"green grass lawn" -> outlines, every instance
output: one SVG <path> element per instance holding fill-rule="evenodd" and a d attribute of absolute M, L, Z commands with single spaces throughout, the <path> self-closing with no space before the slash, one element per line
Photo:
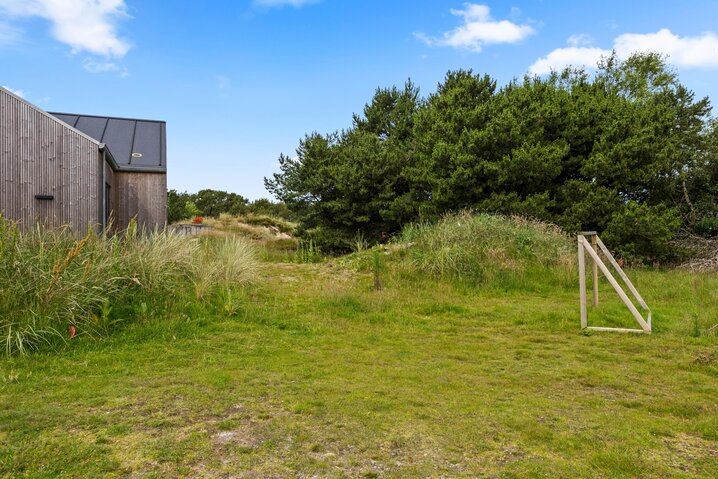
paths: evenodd
<path fill-rule="evenodd" d="M 718 337 L 705 331 L 718 320 L 717 278 L 673 272 L 629 272 L 654 312 L 654 335 L 582 334 L 578 327 L 578 290 L 551 286 L 531 291 L 495 291 L 386 273 L 381 291 L 374 291 L 371 274 L 354 273 L 335 264 L 264 264 L 263 281 L 238 300 L 239 307 L 233 316 L 188 304 L 186 315 L 136 323 L 102 342 L 74 338 L 63 350 L 0 360 L 0 478 L 104 477 L 258 477 L 464 477 L 669 478 L 718 477 Z M 589 311 L 592 325 L 632 326 L 629 314 L 602 282 L 600 309 Z"/>

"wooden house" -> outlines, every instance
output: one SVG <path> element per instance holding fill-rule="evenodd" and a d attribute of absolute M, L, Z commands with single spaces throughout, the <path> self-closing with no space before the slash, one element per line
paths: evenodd
<path fill-rule="evenodd" d="M 0 214 L 19 223 L 23 228 L 40 222 L 48 227 L 68 226 L 81 233 L 89 228 L 104 229 L 109 223 L 118 229 L 125 228 L 134 217 L 141 228 L 163 228 L 166 224 L 167 197 L 166 180 L 166 123 L 159 121 L 46 112 L 5 89 L 0 88 Z"/>

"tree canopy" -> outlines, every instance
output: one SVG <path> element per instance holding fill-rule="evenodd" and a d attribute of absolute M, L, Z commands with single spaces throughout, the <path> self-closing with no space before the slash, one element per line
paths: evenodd
<path fill-rule="evenodd" d="M 311 132 L 300 141 L 296 157 L 280 156 L 280 171 L 264 181 L 267 189 L 299 217 L 303 234 L 334 250 L 344 250 L 357 233 L 372 241 L 383 241 L 408 222 L 435 219 L 447 212 L 467 208 L 491 212 L 525 215 L 556 223 L 568 231 L 598 230 L 610 245 L 624 255 L 664 261 L 675 253 L 668 243 L 681 231 L 705 235 L 718 234 L 717 178 L 718 168 L 718 137 L 708 98 L 697 99 L 658 54 L 639 54 L 622 61 L 614 55 L 604 59 L 594 75 L 580 69 L 568 69 L 543 77 L 527 76 L 499 88 L 491 77 L 463 70 L 449 71 L 434 93 L 423 99 L 410 80 L 401 88 L 380 88 L 348 130 L 323 135 Z"/>
<path fill-rule="evenodd" d="M 251 202 L 241 195 L 218 190 L 204 189 L 196 193 L 178 192 L 174 190 L 168 190 L 168 222 L 173 223 L 183 220 L 191 219 L 197 216 L 204 216 L 217 217 L 221 214 L 239 215 L 250 214 L 265 214 L 291 220 L 292 214 L 284 204 L 273 202 L 267 199 L 258 199 Z"/>

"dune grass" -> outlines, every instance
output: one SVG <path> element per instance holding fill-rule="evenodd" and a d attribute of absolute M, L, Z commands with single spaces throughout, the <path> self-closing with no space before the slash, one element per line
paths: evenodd
<path fill-rule="evenodd" d="M 484 214 L 474 214 L 467 211 L 456 214 L 447 215 L 436 224 L 418 224 L 405 228 L 399 240 L 400 244 L 410 245 L 406 248 L 411 262 L 418 271 L 434 277 L 494 287 L 526 288 L 549 281 L 568 284 L 575 278 L 574 248 L 571 239 L 556 226 L 520 217 L 509 217 Z"/>
<path fill-rule="evenodd" d="M 384 263 L 391 263 L 391 270 L 404 272 L 408 278 L 417 275 L 450 282 L 468 287 L 479 287 L 498 290 L 530 290 L 572 286 L 576 282 L 577 272 L 574 240 L 554 225 L 522 217 L 485 214 L 474 214 L 470 210 L 444 216 L 438 223 L 409 224 L 391 243 L 368 248 L 361 244 L 352 254 L 336 260 L 342 265 L 364 271 L 384 268 Z"/>
<path fill-rule="evenodd" d="M 257 263 L 252 246 L 240 238 L 207 239 L 181 237 L 166 231 L 138 232 L 134 223 L 124 232 L 115 236 L 99 235 L 91 230 L 81 239 L 67 230 L 47 231 L 39 227 L 25 233 L 0 217 L 0 337 L 6 355 L 24 354 L 40 348 L 55 348 L 69 337 L 77 334 L 97 337 L 105 335 L 123 323 L 140 319 L 151 309 L 155 314 L 173 309 L 172 296 L 181 296 L 193 289 L 200 300 L 211 294 L 223 294 L 229 289 L 242 286 L 255 278 Z"/>
<path fill-rule="evenodd" d="M 254 287 L 235 290 L 231 309 L 222 294 L 211 302 L 198 302 L 194 288 L 171 295 L 179 307 L 128 325 L 99 341 L 82 336 L 67 342 L 61 350 L 0 359 L 0 478 L 98 477 L 322 477 L 689 478 L 718 477 L 718 338 L 713 327 L 718 321 L 718 279 L 713 275 L 671 271 L 631 270 L 629 274 L 654 312 L 654 335 L 584 333 L 579 330 L 577 282 L 548 276 L 544 287 L 462 280 L 426 273 L 406 246 L 392 245 L 381 251 L 384 263 L 379 272 L 382 289 L 375 290 L 373 268 L 355 268 L 362 258 L 373 258 L 374 251 L 365 252 L 344 263 L 335 259 L 316 264 L 266 262 Z M 630 327 L 631 317 L 603 280 L 600 284 L 601 306 L 589 310 L 591 324 Z"/>

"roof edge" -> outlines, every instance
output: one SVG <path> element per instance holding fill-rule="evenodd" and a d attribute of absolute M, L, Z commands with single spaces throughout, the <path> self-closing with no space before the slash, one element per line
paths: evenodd
<path fill-rule="evenodd" d="M 110 165 L 114 171 L 118 171 L 119 170 L 119 166 L 116 161 L 112 153 L 108 147 L 105 143 L 100 143 L 99 147 L 102 152 L 106 153 L 106 154 L 105 158 L 110 161 Z"/>
<path fill-rule="evenodd" d="M 153 167 L 131 166 L 120 166 L 115 172 L 121 173 L 126 172 L 145 173 L 167 174 L 167 168 Z"/>
<path fill-rule="evenodd" d="M 78 113 L 57 112 L 55 111 L 51 112 L 47 111 L 51 115 L 61 115 L 83 117 L 87 117 L 109 119 L 122 120 L 135 121 L 155 123 L 161 123 L 166 124 L 166 120 L 158 120 L 139 118 L 124 117 L 101 115 L 94 115 L 90 114 Z"/>
<path fill-rule="evenodd" d="M 0 86 L 0 90 L 9 95 L 13 98 L 29 106 L 39 113 L 52 120 L 62 125 L 77 134 L 90 141 L 94 144 L 101 148 L 101 143 L 95 139 L 86 134 L 70 125 L 64 122 L 47 111 L 43 110 L 27 100 Z"/>
<path fill-rule="evenodd" d="M 112 169 L 116 172 L 131 172 L 154 173 L 162 173 L 166 175 L 167 171 L 166 167 L 158 167 L 150 166 L 146 167 L 134 165 L 126 165 L 120 166 L 116 161 L 110 149 L 105 143 L 100 143 L 100 149 L 107 154 L 106 158 L 109 162 Z"/>

